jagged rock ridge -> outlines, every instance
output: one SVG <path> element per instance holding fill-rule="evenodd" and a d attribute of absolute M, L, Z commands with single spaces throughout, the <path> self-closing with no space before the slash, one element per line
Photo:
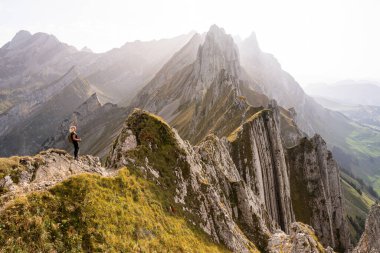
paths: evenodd
<path fill-rule="evenodd" d="M 255 245 L 261 250 L 269 250 L 268 243 L 272 235 L 281 227 L 288 232 L 294 219 L 290 197 L 290 189 L 284 152 L 274 118 L 269 111 L 262 111 L 249 120 L 228 139 L 220 139 L 214 135 L 210 135 L 194 147 L 180 138 L 176 132 L 160 119 L 144 111 L 136 110 L 126 122 L 120 135 L 115 142 L 106 165 L 112 168 L 125 166 L 132 168 L 145 177 L 173 193 L 168 197 L 175 200 L 174 208 L 181 211 L 193 222 L 200 227 L 217 242 L 222 243 L 235 252 L 249 252 Z M 252 153 L 252 149 L 257 151 Z"/>
<path fill-rule="evenodd" d="M 372 206 L 369 214 L 366 221 L 365 230 L 357 246 L 354 250 L 353 252 L 356 253 L 379 253 L 380 251 L 380 240 L 379 242 L 380 234 L 380 205 L 378 204 L 374 204 L 376 205 Z"/>

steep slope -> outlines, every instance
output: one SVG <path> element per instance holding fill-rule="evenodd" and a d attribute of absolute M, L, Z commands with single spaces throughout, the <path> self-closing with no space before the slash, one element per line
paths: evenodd
<path fill-rule="evenodd" d="M 347 223 L 349 228 L 351 241 L 353 245 L 357 244 L 365 228 L 365 222 L 366 218 L 369 213 L 371 207 L 375 202 L 374 197 L 364 190 L 360 188 L 360 184 L 353 178 L 341 171 L 341 179 L 342 191 L 344 196 L 345 210 L 345 215 L 348 221 Z"/>
<path fill-rule="evenodd" d="M 11 124 L 10 120 L 5 122 L 11 128 L 0 137 L 1 144 L 0 153 L 1 156 L 7 156 L 16 154 L 23 155 L 28 155 L 40 151 L 42 143 L 47 137 L 52 135 L 56 127 L 63 118 L 74 110 L 78 106 L 90 97 L 92 92 L 91 87 L 87 82 L 79 77 L 77 77 L 72 82 L 68 84 L 54 96 L 41 104 L 36 101 L 36 109 L 28 107 L 29 112 L 24 118 L 20 117 L 18 119 L 14 124 Z M 23 107 L 28 105 L 28 101 L 24 101 L 25 105 L 21 105 L 17 106 L 17 111 L 22 111 Z M 11 112 L 13 114 L 18 112 Z M 7 116 L 12 114 L 7 114 Z"/>
<path fill-rule="evenodd" d="M 288 150 L 288 160 L 290 168 L 289 173 L 292 197 L 296 220 L 309 224 L 315 229 L 316 233 L 324 245 L 329 245 L 341 252 L 348 248 L 349 244 L 348 230 L 344 214 L 344 210 L 342 190 L 340 180 L 339 168 L 336 162 L 333 160 L 331 152 L 327 150 L 326 144 L 320 136 L 316 135 L 310 140 L 304 138 L 299 145 Z"/>
<path fill-rule="evenodd" d="M 54 36 L 43 33 L 37 33 L 33 35 L 26 31 L 19 31 L 14 38 L 0 49 L 0 88 L 14 88 L 30 89 L 37 88 L 52 82 L 60 77 L 70 69 L 74 64 L 70 63 L 71 57 L 76 53 L 76 49 L 58 41 Z M 86 58 L 87 53 L 80 53 L 81 58 Z M 79 57 L 75 57 L 77 62 L 80 63 Z"/>
<path fill-rule="evenodd" d="M 101 54 L 83 51 L 79 51 L 73 47 L 61 42 L 52 35 L 41 33 L 31 34 L 26 31 L 19 31 L 14 38 L 0 49 L 0 86 L 2 90 L 0 94 L 9 96 L 34 90 L 49 84 L 63 75 L 71 68 L 75 66 L 81 74 L 97 88 L 99 94 L 103 92 L 108 99 L 114 102 L 124 99 L 127 103 L 144 84 L 150 80 L 153 76 L 170 57 L 190 39 L 193 33 L 179 36 L 175 38 L 144 42 L 139 41 L 127 43 L 123 46 Z M 9 108 L 10 104 L 0 103 L 1 107 Z M 8 103 L 17 101 L 12 96 Z"/>
<path fill-rule="evenodd" d="M 0 136 L 6 133 L 12 126 L 29 117 L 29 115 L 37 110 L 45 103 L 60 92 L 77 78 L 79 75 L 76 68 L 70 68 L 70 70 L 61 77 L 45 86 L 35 89 L 27 89 L 27 92 L 22 91 L 12 90 L 12 92 L 4 92 L 4 100 L 7 105 L 1 113 L 0 116 Z"/>
<path fill-rule="evenodd" d="M 125 105 L 129 104 L 131 100 L 144 85 L 149 82 L 165 63 L 181 48 L 189 41 L 195 33 L 191 33 L 168 39 L 149 41 L 144 42 L 142 41 L 129 42 L 119 48 L 113 49 L 100 55 L 94 62 L 83 68 L 83 73 L 86 78 L 98 88 L 105 93 L 114 98 L 113 102 L 117 102 L 121 101 L 121 104 Z"/>
<path fill-rule="evenodd" d="M 321 134 L 325 138 L 333 145 L 343 144 L 340 137 L 334 138 L 326 128 L 324 124 L 329 124 L 334 125 L 335 129 L 339 129 L 334 134 L 343 129 L 350 129 L 349 124 L 345 118 L 336 113 L 327 110 L 314 101 L 311 97 L 307 96 L 301 87 L 290 74 L 283 70 L 277 60 L 270 54 L 262 52 L 258 44 L 255 34 L 252 35 L 238 44 L 241 57 L 241 64 L 248 74 L 260 87 L 265 95 L 277 101 L 279 105 L 285 108 L 294 108 L 296 112 L 297 125 L 305 132 L 310 135 L 317 133 Z"/>
<path fill-rule="evenodd" d="M 371 207 L 371 208 L 370 212 L 367 218 L 366 223 L 365 230 L 359 242 L 358 246 L 354 249 L 353 253 L 376 253 L 380 252 L 380 244 L 379 240 L 380 232 L 380 205 L 376 204 Z"/>
<path fill-rule="evenodd" d="M 77 126 L 78 134 L 82 139 L 83 141 L 80 145 L 80 154 L 92 154 L 103 158 L 108 154 L 110 146 L 117 135 L 121 131 L 122 124 L 127 116 L 127 108 L 119 107 L 115 104 L 107 103 L 102 106 L 95 92 L 91 97 L 68 114 L 61 118 L 66 118 L 55 126 L 50 136 L 45 136 L 45 140 L 42 144 L 42 149 L 53 148 L 58 148 L 71 151 L 73 148 L 67 139 L 69 127 L 73 125 Z"/>
<path fill-rule="evenodd" d="M 189 144 L 183 141 L 167 124 L 157 117 L 136 109 L 126 122 L 120 135 L 115 142 L 107 162 L 107 166 L 116 168 L 126 166 L 157 184 L 167 192 L 166 199 L 171 207 L 178 212 L 182 213 L 193 223 L 200 227 L 216 241 L 225 245 L 236 252 L 248 252 L 255 247 L 240 230 L 233 220 L 232 216 L 233 210 L 230 201 L 234 193 L 228 182 L 238 180 L 233 178 L 229 179 L 224 173 L 218 173 L 218 168 L 224 167 L 204 166 L 200 156 Z M 256 228 L 253 230 L 264 246 L 269 232 L 259 218 L 255 218 L 256 223 L 250 225 Z M 221 184 L 228 188 L 224 191 L 217 187 Z M 227 155 L 225 162 L 233 165 Z M 226 147 L 220 150 L 226 152 Z M 234 175 L 238 174 L 232 172 L 230 176 Z M 224 154 L 219 154 L 219 157 L 223 157 Z M 258 217 L 255 213 L 250 214 Z"/>
<path fill-rule="evenodd" d="M 284 151 L 281 140 L 279 131 L 275 122 L 275 118 L 270 110 L 262 110 L 252 116 L 240 127 L 231 134 L 228 139 L 231 143 L 231 152 L 232 158 L 241 176 L 257 197 L 266 207 L 270 220 L 273 220 L 280 225 L 281 229 L 287 232 L 291 222 L 295 220 L 291 203 L 289 181 Z M 243 220 L 248 218 L 243 216 Z"/>

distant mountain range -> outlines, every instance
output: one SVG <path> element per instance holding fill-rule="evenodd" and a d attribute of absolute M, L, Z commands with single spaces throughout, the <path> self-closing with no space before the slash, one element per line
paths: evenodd
<path fill-rule="evenodd" d="M 335 100 L 341 103 L 351 105 L 359 105 L 380 106 L 380 83 L 367 81 L 361 81 L 345 80 L 332 84 L 311 84 L 306 86 L 305 89 L 306 93 L 312 96 L 318 97 L 322 97 L 330 99 Z"/>

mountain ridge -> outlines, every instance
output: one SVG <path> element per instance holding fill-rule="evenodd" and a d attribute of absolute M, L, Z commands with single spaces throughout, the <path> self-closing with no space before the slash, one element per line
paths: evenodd
<path fill-rule="evenodd" d="M 166 54 L 167 61 L 146 86 L 140 90 L 128 109 L 109 103 L 101 105 L 97 96 L 90 92 L 89 98 L 68 111 L 52 136 L 44 143 L 48 147 L 68 148 L 66 141 L 68 125 L 78 123 L 79 134 L 85 141 L 80 150 L 104 157 L 111 149 L 111 155 L 107 162 L 108 166 L 116 165 L 115 169 L 126 165 L 133 171 L 165 187 L 171 179 L 179 187 L 174 199 L 185 205 L 194 221 L 217 242 L 223 242 L 227 247 L 236 251 L 249 251 L 249 240 L 261 249 L 277 243 L 281 237 L 288 244 L 293 231 L 307 231 L 308 227 L 291 225 L 300 214 L 292 208 L 307 203 L 314 203 L 305 222 L 314 227 L 311 231 L 320 238 L 324 247 L 331 246 L 339 250 L 350 248 L 347 242 L 343 202 L 335 199 L 342 196 L 338 166 L 334 163 L 324 141 L 317 137 L 307 141 L 304 132 L 312 133 L 314 129 L 324 129 L 323 136 L 330 131 L 324 124 L 331 118 L 330 125 L 337 122 L 346 127 L 348 121 L 344 116 L 324 109 L 307 96 L 291 76 L 283 71 L 274 57 L 261 52 L 255 36 L 251 36 L 247 44 L 253 44 L 253 51 L 244 53 L 224 30 L 213 25 L 206 35 L 195 34 L 182 46 L 175 43 L 180 49 L 176 53 Z M 108 64 L 120 51 L 116 50 L 114 55 L 103 57 L 104 62 L 93 58 L 96 69 L 106 68 L 104 81 L 115 70 L 114 78 L 110 83 L 122 76 L 119 64 L 125 61 Z M 303 201 L 291 196 L 292 188 L 289 184 L 289 175 L 295 174 L 305 179 L 303 192 L 307 197 Z M 179 135 L 165 123 L 146 112 L 134 111 L 123 127 L 121 122 L 136 106 L 161 116 L 172 126 L 178 130 Z M 86 77 L 93 69 L 79 66 L 81 76 Z M 192 209 L 193 204 L 203 203 L 203 208 L 212 212 L 205 214 L 204 210 Z M 227 227 L 217 221 L 220 214 L 226 216 Z M 269 239 L 280 228 L 289 235 L 278 233 L 275 241 Z M 103 74 L 91 76 L 89 86 L 95 80 L 100 80 Z M 194 198 L 186 193 L 200 194 L 201 199 Z M 234 173 L 226 173 L 226 167 L 233 168 Z M 333 139 L 328 135 L 329 140 L 338 143 L 342 139 Z M 172 164 L 174 157 L 180 165 L 176 167 Z M 315 239 L 310 247 L 319 247 Z M 341 235 L 336 236 L 330 231 L 340 231 Z M 158 157 L 153 151 L 159 151 L 162 157 Z M 232 235 L 237 241 L 228 242 Z M 160 134 L 169 137 L 165 142 Z M 169 172 L 163 165 L 174 170 Z M 296 154 L 288 150 L 291 146 Z M 242 230 L 236 232 L 235 225 Z M 320 219 L 319 213 L 326 214 Z M 295 108 L 287 107 L 296 104 Z M 316 187 L 319 193 L 315 194 Z"/>

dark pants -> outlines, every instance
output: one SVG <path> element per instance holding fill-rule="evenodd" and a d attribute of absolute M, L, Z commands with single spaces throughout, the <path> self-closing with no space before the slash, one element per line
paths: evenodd
<path fill-rule="evenodd" d="M 78 143 L 74 143 L 74 155 L 75 159 L 78 159 L 79 146 Z"/>

